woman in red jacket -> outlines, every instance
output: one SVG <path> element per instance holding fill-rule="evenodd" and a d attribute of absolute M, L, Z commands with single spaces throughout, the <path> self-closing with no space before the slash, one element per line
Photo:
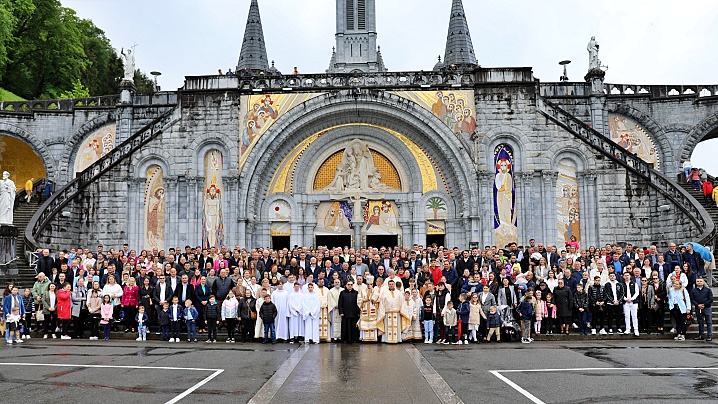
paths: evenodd
<path fill-rule="evenodd" d="M 139 304 L 139 288 L 136 284 L 135 278 L 130 277 L 123 289 L 121 300 L 122 309 L 124 312 L 125 333 L 132 331 L 134 334 L 135 330 L 135 317 L 137 313 L 137 308 Z"/>
<path fill-rule="evenodd" d="M 61 339 L 72 339 L 69 335 L 69 329 L 71 318 L 72 303 L 71 298 L 72 293 L 70 284 L 66 282 L 63 285 L 62 289 L 57 292 L 57 317 L 61 322 L 61 331 L 62 329 Z"/>

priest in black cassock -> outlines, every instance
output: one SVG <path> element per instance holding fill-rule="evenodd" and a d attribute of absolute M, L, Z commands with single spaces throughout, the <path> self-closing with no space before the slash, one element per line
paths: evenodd
<path fill-rule="evenodd" d="M 353 289 L 353 281 L 349 280 L 346 284 L 344 290 L 340 292 L 338 303 L 338 309 L 342 320 L 341 329 L 341 340 L 345 343 L 359 342 L 359 331 L 357 325 L 359 318 L 359 307 L 357 303 L 358 297 L 358 292 Z"/>

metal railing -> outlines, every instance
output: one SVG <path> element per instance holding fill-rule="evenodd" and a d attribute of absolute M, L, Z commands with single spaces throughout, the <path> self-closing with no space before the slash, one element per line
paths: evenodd
<path fill-rule="evenodd" d="M 703 244 L 710 244 L 715 236 L 715 224 L 706 209 L 689 193 L 679 185 L 658 171 L 653 169 L 651 165 L 623 148 L 558 106 L 542 98 L 539 103 L 540 112 L 550 120 L 566 130 L 608 158 L 644 180 L 653 188 L 669 200 L 688 217 L 698 229 L 700 234 L 696 241 Z"/>
<path fill-rule="evenodd" d="M 14 204 L 15 207 L 19 206 L 19 204 L 24 202 L 27 195 L 27 192 L 23 185 L 22 189 L 16 193 Z M 46 178 L 41 178 L 33 181 L 33 197 L 37 195 L 38 189 L 41 194 L 42 190 L 40 186 L 45 182 Z"/>
<path fill-rule="evenodd" d="M 0 101 L 0 112 L 15 113 L 31 113 L 34 111 L 71 111 L 77 108 L 114 108 L 120 101 L 120 95 L 108 95 L 106 96 L 99 96 L 83 98 L 48 100 L 7 101 Z"/>
<path fill-rule="evenodd" d="M 179 108 L 175 106 L 150 122 L 137 132 L 80 173 L 70 182 L 50 197 L 33 216 L 25 230 L 25 243 L 26 251 L 36 251 L 40 246 L 37 239 L 55 217 L 90 184 L 119 164 L 129 158 L 146 144 L 160 135 L 170 126 L 181 118 L 178 114 Z"/>

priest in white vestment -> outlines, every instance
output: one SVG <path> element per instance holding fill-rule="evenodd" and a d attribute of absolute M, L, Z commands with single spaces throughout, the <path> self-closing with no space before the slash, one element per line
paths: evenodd
<path fill-rule="evenodd" d="M 402 330 L 410 326 L 411 318 L 404 300 L 404 294 L 395 288 L 395 281 L 387 280 L 388 289 L 381 293 L 377 319 L 377 327 L 379 332 L 382 336 L 382 341 L 386 343 L 397 343 L 401 341 L 402 337 Z"/>
<path fill-rule="evenodd" d="M 359 291 L 358 303 L 360 307 L 360 317 L 359 326 L 360 340 L 364 342 L 377 342 L 377 327 L 376 323 L 377 315 L 377 306 L 380 292 L 380 288 L 373 288 L 367 287 Z M 374 280 L 373 276 L 369 275 L 367 277 L 367 282 L 370 286 Z"/>
<path fill-rule="evenodd" d="M 275 320 L 275 324 L 276 338 L 285 341 L 289 341 L 289 318 L 290 318 L 288 306 L 289 292 L 284 290 L 284 286 L 281 282 L 277 284 L 277 288 L 271 296 L 274 303 L 277 308 L 277 316 Z"/>
<path fill-rule="evenodd" d="M 328 303 L 328 314 L 330 326 L 329 336 L 333 342 L 341 339 L 341 326 L 342 320 L 339 311 L 337 307 L 340 293 L 344 290 L 341 286 L 341 281 L 338 279 L 334 279 L 334 287 L 329 290 Z"/>
<path fill-rule="evenodd" d="M 314 283 L 307 283 L 307 293 L 304 294 L 303 303 L 304 331 L 304 335 L 306 343 L 312 343 L 319 344 L 319 318 L 321 307 L 321 302 L 320 298 L 316 292 L 314 292 Z"/>
<path fill-rule="evenodd" d="M 317 279 L 317 284 L 315 288 L 315 292 L 320 298 L 319 330 L 319 335 L 320 341 L 326 342 L 330 342 L 329 332 L 330 328 L 329 324 L 328 305 L 329 290 L 324 285 L 324 278 Z"/>
<path fill-rule="evenodd" d="M 303 306 L 303 298 L 304 296 L 301 290 L 299 283 L 295 283 L 293 292 L 289 296 L 288 302 L 289 320 L 290 343 L 299 342 L 299 337 L 304 336 Z"/>

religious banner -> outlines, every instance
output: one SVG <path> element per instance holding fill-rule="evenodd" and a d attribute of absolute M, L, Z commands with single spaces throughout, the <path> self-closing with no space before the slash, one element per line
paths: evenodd
<path fill-rule="evenodd" d="M 431 220 L 426 222 L 426 235 L 446 235 L 446 228 L 445 221 L 441 220 Z"/>
<path fill-rule="evenodd" d="M 518 233 L 516 216 L 515 183 L 513 179 L 514 169 L 514 156 L 512 148 L 508 145 L 504 144 L 499 144 L 494 151 L 494 157 L 495 177 L 493 190 L 494 198 L 494 243 L 498 248 L 502 248 L 512 242 L 518 242 Z"/>
<path fill-rule="evenodd" d="M 558 164 L 558 176 L 556 188 L 556 202 L 558 241 L 557 245 L 559 246 L 571 243 L 578 248 L 581 240 L 580 225 L 580 214 L 579 196 L 577 178 L 577 167 L 575 162 L 569 159 L 562 159 Z"/>
<path fill-rule="evenodd" d="M 292 108 L 304 102 L 321 94 L 315 93 L 298 93 L 294 94 L 265 94 L 246 96 L 240 97 L 240 141 L 239 168 L 241 169 L 249 153 L 256 142 L 281 116 Z"/>
<path fill-rule="evenodd" d="M 111 123 L 96 130 L 86 138 L 78 147 L 74 163 L 74 173 L 76 174 L 84 170 L 114 148 L 115 144 L 116 130 L 116 123 Z"/>
<path fill-rule="evenodd" d="M 202 243 L 204 248 L 217 247 L 224 245 L 224 237 L 223 206 L 222 195 L 224 191 L 222 182 L 223 158 L 222 154 L 217 150 L 210 150 L 205 156 L 205 177 L 202 208 L 203 207 L 202 223 L 203 229 Z"/>
<path fill-rule="evenodd" d="M 152 165 L 147 169 L 144 197 L 144 249 L 151 250 L 156 248 L 159 250 L 164 250 L 165 234 L 165 187 L 163 181 L 163 171 L 161 167 L 157 165 Z"/>
<path fill-rule="evenodd" d="M 321 202 L 317 210 L 317 225 L 315 228 L 315 234 L 322 235 L 351 235 L 354 227 L 351 223 L 353 212 L 351 204 L 345 201 L 336 201 L 334 202 Z"/>
<path fill-rule="evenodd" d="M 395 202 L 391 201 L 367 201 L 363 209 L 363 217 L 365 224 L 364 229 L 365 235 L 397 235 L 401 234 L 401 228 L 398 224 L 398 216 Z"/>
<path fill-rule="evenodd" d="M 629 152 L 634 154 L 649 164 L 653 164 L 654 168 L 660 168 L 660 163 L 657 148 L 654 141 L 638 123 L 628 118 L 614 114 L 609 114 L 608 119 L 611 139 Z"/>
<path fill-rule="evenodd" d="M 291 236 L 291 228 L 289 222 L 271 222 L 270 236 Z"/>
<path fill-rule="evenodd" d="M 476 130 L 476 116 L 474 102 L 474 92 L 471 90 L 458 90 L 454 91 L 396 91 L 395 94 L 415 102 L 431 112 L 435 116 L 441 120 L 454 134 L 459 135 L 463 134 L 472 135 Z"/>

